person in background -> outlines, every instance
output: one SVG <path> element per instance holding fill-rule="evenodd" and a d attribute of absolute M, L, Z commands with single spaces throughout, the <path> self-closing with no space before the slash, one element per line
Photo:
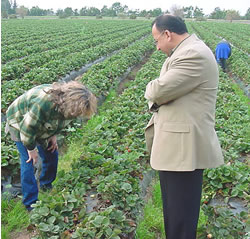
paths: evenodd
<path fill-rule="evenodd" d="M 226 68 L 227 68 L 226 64 L 226 60 L 231 56 L 231 47 L 229 43 L 225 40 L 224 39 L 218 43 L 216 47 L 215 53 L 217 62 L 219 63 L 222 68 L 223 72 L 226 72 Z"/>
<path fill-rule="evenodd" d="M 152 24 L 152 33 L 157 49 L 160 50 L 168 56 L 162 67 L 159 78 L 151 81 L 146 85 L 145 97 L 148 101 L 149 108 L 153 115 L 146 128 L 145 132 L 146 142 L 150 155 L 150 161 L 151 167 L 159 172 L 162 197 L 165 232 L 168 239 L 195 239 L 199 215 L 203 176 L 203 169 L 218 167 L 224 163 L 222 152 L 215 130 L 215 112 L 216 98 L 218 83 L 218 67 L 212 51 L 195 34 L 189 35 L 184 21 L 179 17 L 168 15 L 161 15 L 154 20 Z"/>
<path fill-rule="evenodd" d="M 34 209 L 30 206 L 38 200 L 38 186 L 35 178 L 33 165 L 38 161 L 38 154 L 42 161 L 42 166 L 40 178 L 40 189 L 47 190 L 52 188 L 52 182 L 56 179 L 58 160 L 58 148 L 56 135 L 70 123 L 74 118 L 81 117 L 89 117 L 95 113 L 97 105 L 96 97 L 82 84 L 76 81 L 71 81 L 67 83 L 63 82 L 60 83 L 46 84 L 34 87 L 16 99 L 9 107 L 6 114 L 7 121 L 6 126 L 6 133 L 10 133 L 12 141 L 14 140 L 20 155 L 21 165 L 21 180 L 23 199 L 23 203 L 28 211 Z"/>

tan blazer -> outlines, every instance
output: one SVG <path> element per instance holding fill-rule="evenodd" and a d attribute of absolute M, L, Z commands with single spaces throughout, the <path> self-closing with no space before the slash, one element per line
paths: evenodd
<path fill-rule="evenodd" d="M 152 167 L 157 170 L 174 171 L 192 171 L 196 169 L 203 169 L 216 167 L 224 163 L 223 157 L 220 145 L 214 128 L 215 124 L 215 113 L 216 97 L 218 82 L 218 67 L 214 56 L 210 49 L 195 35 L 192 35 L 186 39 L 176 48 L 171 56 L 167 58 L 160 72 L 160 77 L 148 83 L 146 88 L 145 97 L 149 102 L 149 106 L 151 110 L 156 109 L 146 128 L 145 134 L 147 146 L 151 156 L 150 162 Z"/>

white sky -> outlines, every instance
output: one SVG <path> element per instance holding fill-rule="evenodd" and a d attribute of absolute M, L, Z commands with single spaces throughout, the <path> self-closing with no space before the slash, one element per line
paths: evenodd
<path fill-rule="evenodd" d="M 64 9 L 67 7 L 71 7 L 73 10 L 77 8 L 79 11 L 83 7 L 95 7 L 101 9 L 106 4 L 108 8 L 112 6 L 112 4 L 116 2 L 120 2 L 122 6 L 127 5 L 129 9 L 136 10 L 134 9 L 147 10 L 158 8 L 161 8 L 163 11 L 168 10 L 174 5 L 181 6 L 179 7 L 198 6 L 199 8 L 203 8 L 203 12 L 206 14 L 210 14 L 214 9 L 215 7 L 219 7 L 223 10 L 233 9 L 239 11 L 240 15 L 245 15 L 247 10 L 250 6 L 250 0 L 175 0 L 128 0 L 90 0 L 86 1 L 82 0 L 16 0 L 18 6 L 24 5 L 25 7 L 30 8 L 34 6 L 37 6 L 43 9 L 48 9 L 52 8 L 54 10 L 60 9 Z"/>

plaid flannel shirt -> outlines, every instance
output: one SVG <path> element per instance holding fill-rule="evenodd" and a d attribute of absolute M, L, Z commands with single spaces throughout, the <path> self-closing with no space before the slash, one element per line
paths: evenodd
<path fill-rule="evenodd" d="M 51 84 L 45 84 L 33 88 L 17 98 L 9 107 L 6 114 L 7 118 L 7 125 L 8 130 L 12 136 L 14 136 L 15 141 L 21 141 L 28 150 L 33 150 L 36 146 L 36 144 L 39 144 L 46 148 L 47 148 L 48 144 L 48 139 L 55 135 L 69 124 L 71 120 L 66 120 L 63 115 L 56 110 L 56 106 L 54 104 L 50 99 L 50 95 L 45 92 L 51 88 Z"/>

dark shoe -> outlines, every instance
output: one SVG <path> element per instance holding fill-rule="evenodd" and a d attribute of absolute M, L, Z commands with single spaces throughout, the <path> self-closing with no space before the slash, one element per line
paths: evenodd
<path fill-rule="evenodd" d="M 40 190 L 44 192 L 48 192 L 52 190 L 52 188 L 50 185 L 49 187 L 44 185 L 42 186 L 40 186 Z"/>
<path fill-rule="evenodd" d="M 33 207 L 29 206 L 25 206 L 27 211 L 30 212 L 34 209 Z"/>

